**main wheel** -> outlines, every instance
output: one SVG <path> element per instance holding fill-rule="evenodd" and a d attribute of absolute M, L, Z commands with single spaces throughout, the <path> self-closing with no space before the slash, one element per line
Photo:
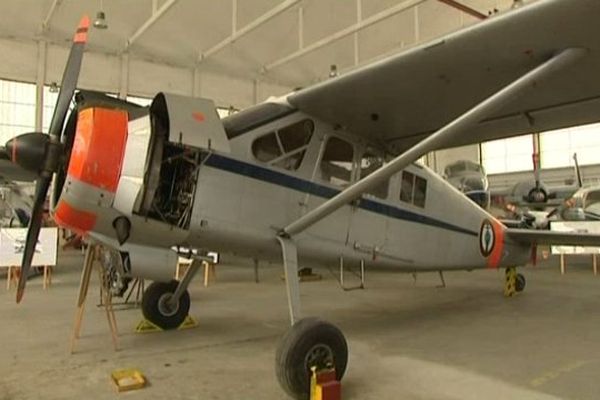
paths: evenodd
<path fill-rule="evenodd" d="M 165 330 L 179 327 L 183 322 L 188 314 L 190 306 L 190 299 L 188 291 L 184 291 L 176 305 L 171 305 L 169 301 L 177 288 L 178 281 L 173 280 L 167 283 L 163 282 L 154 282 L 144 291 L 142 299 L 142 312 L 145 318 L 156 325 Z"/>
<path fill-rule="evenodd" d="M 518 273 L 516 276 L 515 285 L 515 289 L 517 292 L 521 292 L 525 289 L 526 285 L 526 280 L 523 274 Z"/>
<path fill-rule="evenodd" d="M 276 353 L 276 372 L 279 383 L 286 392 L 295 399 L 302 400 L 308 399 L 310 388 L 310 382 L 311 366 L 320 369 L 333 366 L 336 372 L 336 378 L 340 381 L 345 372 L 348 359 L 348 349 L 346 341 L 341 331 L 335 326 L 325 321 L 315 318 L 306 318 L 295 323 L 282 339 Z"/>

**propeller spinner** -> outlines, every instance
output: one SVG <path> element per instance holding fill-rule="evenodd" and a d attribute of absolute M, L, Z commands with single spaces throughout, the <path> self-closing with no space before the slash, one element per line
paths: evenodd
<path fill-rule="evenodd" d="M 23 295 L 41 227 L 45 202 L 53 174 L 57 172 L 64 162 L 64 147 L 61 142 L 64 122 L 68 111 L 70 102 L 74 94 L 79 76 L 83 54 L 90 22 L 89 17 L 85 16 L 81 19 L 77 29 L 63 75 L 60 91 L 49 129 L 48 135 L 37 132 L 23 134 L 9 140 L 6 144 L 6 153 L 12 161 L 25 169 L 38 174 L 34 199 L 33 209 L 28 228 L 16 299 L 18 304 L 21 300 Z"/>

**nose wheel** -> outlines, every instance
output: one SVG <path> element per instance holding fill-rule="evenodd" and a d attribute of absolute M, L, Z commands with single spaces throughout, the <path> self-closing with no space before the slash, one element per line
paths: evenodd
<path fill-rule="evenodd" d="M 190 306 L 190 299 L 188 291 L 184 290 L 181 294 L 178 299 L 175 299 L 175 292 L 180 282 L 173 280 L 169 282 L 154 282 L 144 291 L 141 304 L 143 314 L 146 319 L 159 327 L 163 329 L 174 329 L 180 326 L 184 321 L 188 314 Z"/>

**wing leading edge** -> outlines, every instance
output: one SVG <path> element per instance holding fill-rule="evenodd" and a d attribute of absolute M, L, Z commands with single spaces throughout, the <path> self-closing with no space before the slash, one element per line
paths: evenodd
<path fill-rule="evenodd" d="M 292 106 L 333 124 L 341 125 L 351 132 L 370 139 L 387 143 L 394 152 L 401 153 L 521 75 L 539 65 L 566 48 L 585 48 L 589 53 L 584 59 L 548 80 L 540 82 L 534 90 L 506 105 L 489 117 L 467 129 L 450 146 L 456 146 L 527 133 L 600 121 L 600 79 L 596 78 L 600 67 L 600 26 L 596 21 L 600 11 L 600 0 L 541 0 L 527 6 L 490 19 L 474 26 L 339 77 L 293 93 L 286 98 Z"/>

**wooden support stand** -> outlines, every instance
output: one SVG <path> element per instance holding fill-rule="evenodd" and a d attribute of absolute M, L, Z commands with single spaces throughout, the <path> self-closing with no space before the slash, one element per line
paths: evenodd
<path fill-rule="evenodd" d="M 208 287 L 210 280 L 216 280 L 215 264 L 205 261 L 202 262 L 204 269 L 204 287 Z M 182 277 L 190 266 L 193 260 L 192 259 L 182 258 L 180 257 L 176 266 L 175 279 L 178 280 Z"/>
<path fill-rule="evenodd" d="M 73 333 L 72 335 L 70 351 L 74 354 L 76 340 L 80 338 L 82 322 L 88 290 L 94 264 L 98 257 L 100 246 L 90 244 L 86 250 L 84 263 L 80 283 L 78 300 Z M 99 272 L 101 287 L 101 301 L 104 306 L 108 323 L 110 329 L 113 346 L 116 352 L 118 349 L 118 334 L 116 320 L 112 303 L 112 296 L 106 284 L 107 280 L 103 268 L 99 267 Z"/>
<path fill-rule="evenodd" d="M 560 257 L 560 267 L 561 275 L 564 275 L 566 272 L 566 254 L 562 253 L 561 253 L 559 257 Z M 594 253 L 592 255 L 591 253 L 592 259 L 592 263 L 593 271 L 594 275 L 598 275 L 598 254 Z"/>
<path fill-rule="evenodd" d="M 8 266 L 7 269 L 7 280 L 6 289 L 10 290 L 14 284 L 15 288 L 18 284 L 21 268 L 20 266 Z M 41 268 L 43 268 L 43 289 L 46 290 L 50 287 L 52 280 L 52 266 L 45 265 Z"/>

